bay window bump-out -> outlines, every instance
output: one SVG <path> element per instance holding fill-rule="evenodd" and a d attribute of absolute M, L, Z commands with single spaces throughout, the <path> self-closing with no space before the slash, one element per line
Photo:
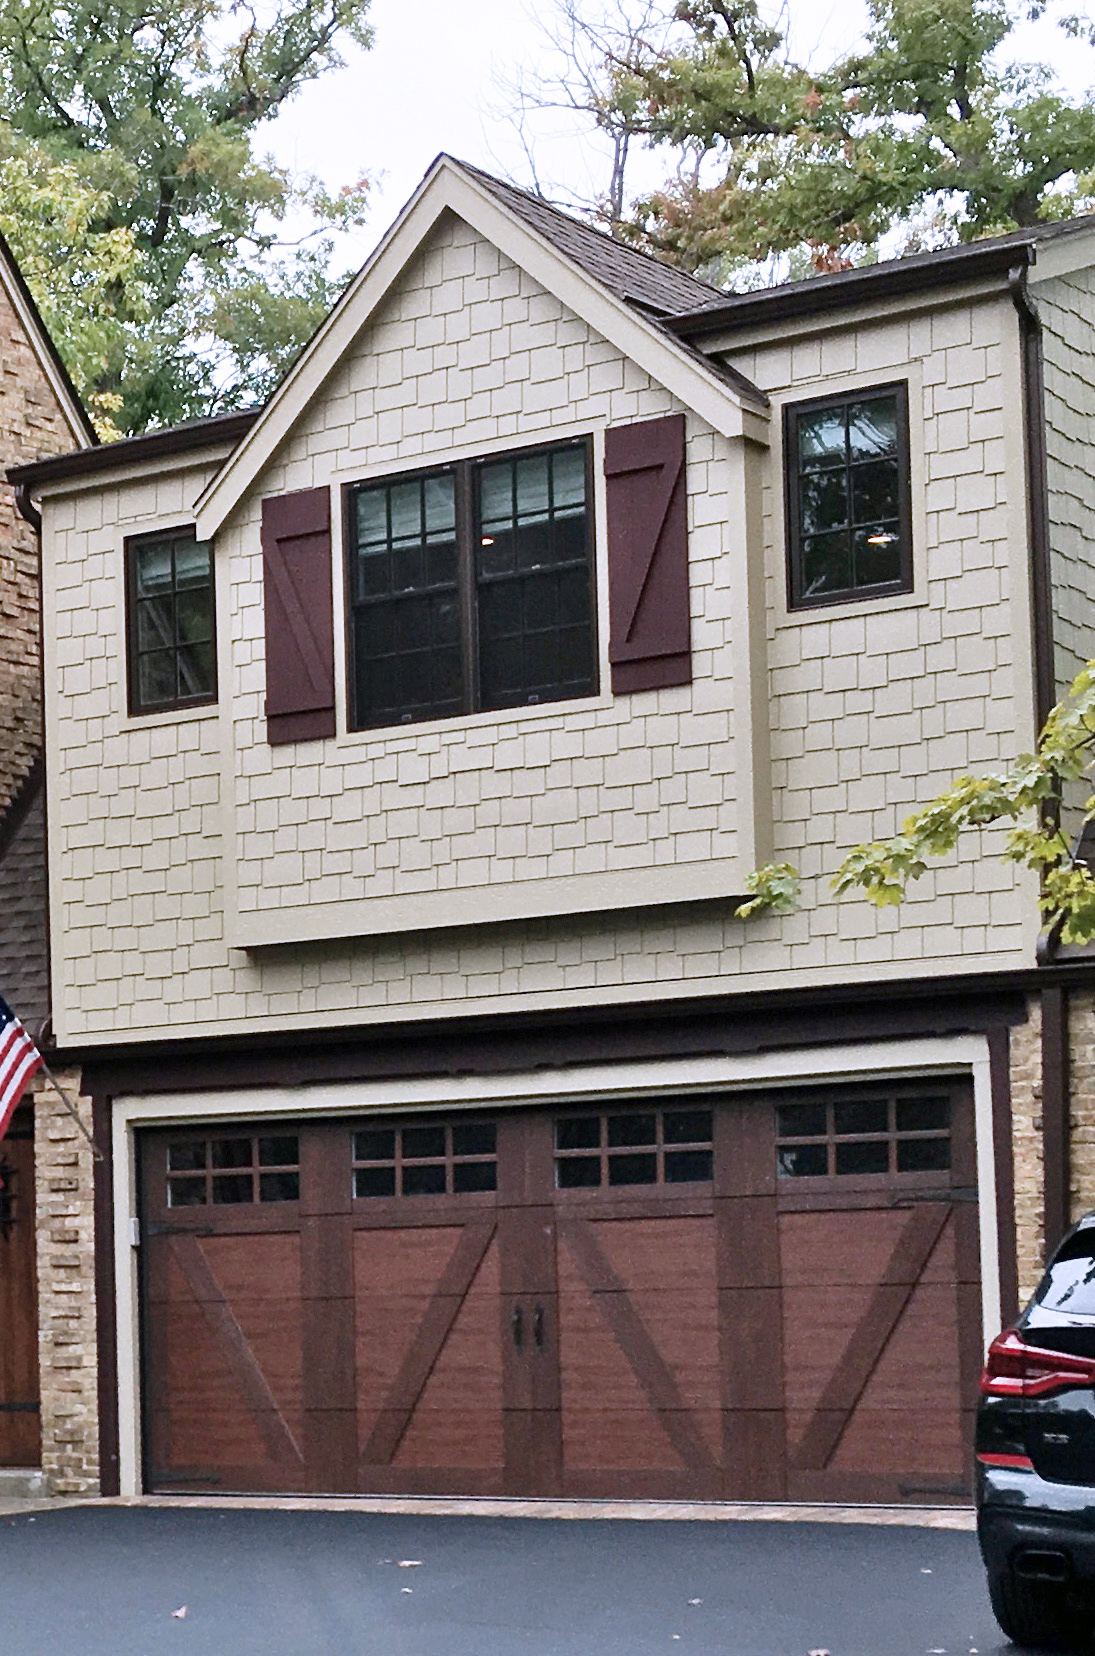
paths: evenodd
<path fill-rule="evenodd" d="M 884 597 L 913 591 L 913 575 L 908 400 L 908 384 L 900 382 L 792 403 L 784 410 L 788 607 L 794 610 Z"/>
<path fill-rule="evenodd" d="M 198 540 L 192 525 L 127 538 L 124 549 L 127 611 L 128 708 L 131 715 L 164 712 L 216 702 L 217 694 L 214 573 L 211 543 Z"/>
<path fill-rule="evenodd" d="M 374 728 L 593 695 L 597 688 L 588 441 L 493 456 L 348 487 L 345 507 L 351 729 Z"/>

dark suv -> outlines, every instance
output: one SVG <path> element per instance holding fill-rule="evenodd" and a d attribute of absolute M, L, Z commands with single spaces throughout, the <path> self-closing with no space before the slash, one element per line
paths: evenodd
<path fill-rule="evenodd" d="M 1070 1650 L 1088 1642 L 1095 1619 L 1095 1215 L 1092 1211 L 1073 1228 L 1058 1247 L 1031 1302 L 1015 1324 L 991 1342 L 982 1379 L 976 1441 L 978 1468 L 978 1532 L 993 1609 L 1004 1632 L 1019 1644 Z"/>

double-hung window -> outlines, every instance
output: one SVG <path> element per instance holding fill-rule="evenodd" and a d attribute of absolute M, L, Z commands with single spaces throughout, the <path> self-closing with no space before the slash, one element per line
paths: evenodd
<path fill-rule="evenodd" d="M 912 590 L 912 564 L 907 387 L 904 383 L 791 405 L 785 412 L 785 451 L 787 459 L 788 595 L 791 609 L 880 597 Z"/>
<path fill-rule="evenodd" d="M 404 724 L 472 712 L 537 704 L 593 694 L 597 690 L 588 442 L 576 441 L 550 448 L 457 463 L 444 469 L 354 486 L 347 494 L 348 590 L 350 623 L 351 723 L 355 729 Z"/>
<path fill-rule="evenodd" d="M 215 596 L 211 544 L 198 540 L 190 528 L 128 539 L 126 549 L 129 709 L 132 714 L 158 712 L 215 702 L 217 694 L 215 638 Z"/>

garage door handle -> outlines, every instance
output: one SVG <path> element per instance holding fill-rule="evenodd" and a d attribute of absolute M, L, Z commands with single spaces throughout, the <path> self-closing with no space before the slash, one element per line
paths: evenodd
<path fill-rule="evenodd" d="M 535 1309 L 533 1317 L 533 1336 L 537 1350 L 542 1351 L 544 1347 L 544 1309 L 542 1305 L 538 1305 Z"/>
<path fill-rule="evenodd" d="M 517 1350 L 521 1350 L 523 1343 L 523 1313 L 522 1308 L 519 1304 L 514 1307 L 511 1317 L 511 1323 L 514 1345 Z"/>

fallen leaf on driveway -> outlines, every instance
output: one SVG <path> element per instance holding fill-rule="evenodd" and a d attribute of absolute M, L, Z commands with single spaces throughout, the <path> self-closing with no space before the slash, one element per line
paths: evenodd
<path fill-rule="evenodd" d="M 401 1593 L 406 1594 L 413 1594 L 413 1589 L 407 1587 L 401 1588 Z"/>
<path fill-rule="evenodd" d="M 830 1653 L 827 1649 L 821 1648 L 809 1650 L 808 1656 L 830 1656 Z"/>
<path fill-rule="evenodd" d="M 933 1573 L 931 1568 L 922 1567 L 920 1571 L 921 1574 L 929 1575 Z"/>
<path fill-rule="evenodd" d="M 187 1615 L 187 1606 L 184 1604 L 171 1613 L 173 1619 L 185 1619 Z"/>
<path fill-rule="evenodd" d="M 403 1568 L 408 1568 L 419 1567 L 423 1561 L 420 1560 L 408 1559 L 398 1560 L 398 1567 Z"/>
<path fill-rule="evenodd" d="M 704 1601 L 700 1598 L 692 1598 L 688 1600 L 689 1605 L 694 1606 L 699 1606 Z"/>

